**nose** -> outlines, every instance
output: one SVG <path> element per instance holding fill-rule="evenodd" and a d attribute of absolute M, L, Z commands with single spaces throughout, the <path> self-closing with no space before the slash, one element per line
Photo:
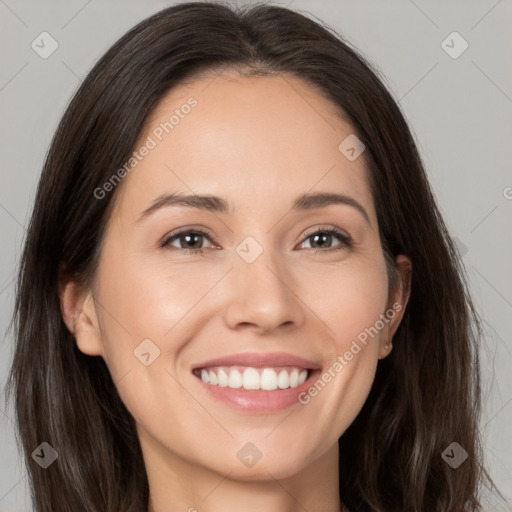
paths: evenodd
<path fill-rule="evenodd" d="M 261 334 L 284 328 L 290 329 L 301 325 L 304 317 L 304 304 L 297 294 L 294 276 L 289 266 L 285 268 L 282 261 L 278 262 L 271 251 L 265 251 L 251 264 L 236 256 L 234 260 L 234 267 L 228 276 L 226 284 L 228 300 L 224 313 L 224 319 L 227 326 L 232 329 L 248 328 Z"/>

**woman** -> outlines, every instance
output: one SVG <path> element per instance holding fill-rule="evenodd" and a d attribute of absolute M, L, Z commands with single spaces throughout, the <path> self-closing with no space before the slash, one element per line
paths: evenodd
<path fill-rule="evenodd" d="M 296 511 L 480 511 L 479 488 L 486 481 L 477 426 L 480 405 L 477 345 L 479 326 L 467 290 L 459 258 L 436 205 L 411 133 L 398 107 L 368 63 L 337 34 L 291 9 L 262 5 L 239 11 L 219 3 L 191 2 L 164 9 L 130 30 L 99 60 L 76 93 L 57 130 L 42 173 L 20 269 L 14 322 L 17 340 L 9 387 L 14 396 L 21 442 L 28 466 L 36 511 Z"/>

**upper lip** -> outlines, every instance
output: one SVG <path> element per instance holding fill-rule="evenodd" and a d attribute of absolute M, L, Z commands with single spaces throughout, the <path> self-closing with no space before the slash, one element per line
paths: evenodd
<path fill-rule="evenodd" d="M 193 366 L 193 370 L 201 368 L 220 366 L 243 366 L 259 368 L 289 366 L 315 370 L 320 369 L 321 365 L 310 360 L 305 359 L 301 357 L 282 352 L 268 353 L 264 353 L 248 352 L 228 355 L 206 361 Z"/>

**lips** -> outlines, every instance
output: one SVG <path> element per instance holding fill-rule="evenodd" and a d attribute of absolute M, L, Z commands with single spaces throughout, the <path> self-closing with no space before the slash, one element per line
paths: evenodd
<path fill-rule="evenodd" d="M 260 353 L 249 353 L 235 354 L 206 361 L 193 365 L 192 372 L 202 387 L 212 396 L 230 406 L 249 412 L 267 412 L 278 411 L 297 403 L 299 394 L 310 385 L 311 377 L 320 373 L 321 365 L 313 361 L 294 355 L 280 352 L 264 354 Z"/>

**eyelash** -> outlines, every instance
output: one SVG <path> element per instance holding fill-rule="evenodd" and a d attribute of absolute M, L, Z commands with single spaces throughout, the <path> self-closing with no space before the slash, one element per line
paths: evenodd
<path fill-rule="evenodd" d="M 317 252 L 326 253 L 330 253 L 348 249 L 352 247 L 353 241 L 351 237 L 335 228 L 318 228 L 304 235 L 304 241 L 317 234 L 322 234 L 333 235 L 337 237 L 341 243 L 340 245 L 329 249 L 309 249 L 315 251 L 315 256 Z M 170 244 L 181 236 L 188 234 L 197 234 L 206 237 L 212 241 L 213 236 L 212 233 L 207 230 L 195 229 L 188 229 L 173 233 L 164 238 L 160 245 L 161 248 L 171 247 Z M 180 248 L 173 247 L 173 249 L 181 250 L 184 254 L 196 253 L 199 251 L 203 252 L 203 249 Z"/>

